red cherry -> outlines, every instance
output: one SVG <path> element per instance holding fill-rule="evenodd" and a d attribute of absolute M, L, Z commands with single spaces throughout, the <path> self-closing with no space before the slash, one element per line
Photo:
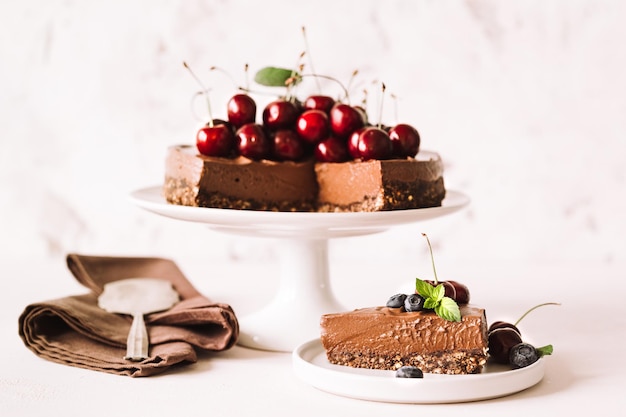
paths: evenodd
<path fill-rule="evenodd" d="M 389 129 L 389 136 L 392 142 L 393 154 L 396 157 L 413 157 L 418 153 L 420 142 L 420 137 L 418 131 L 413 126 L 406 124 L 399 124 Z"/>
<path fill-rule="evenodd" d="M 435 287 L 440 284 L 443 285 L 445 291 L 444 295 L 447 297 L 451 298 L 456 301 L 457 296 L 455 287 L 448 281 L 438 281 L 436 284 L 435 281 L 430 280 L 426 280 L 424 281 L 428 283 L 434 287 Z"/>
<path fill-rule="evenodd" d="M 344 162 L 350 159 L 350 155 L 347 148 L 346 142 L 333 136 L 331 136 L 317 143 L 315 150 L 315 156 L 318 161 L 323 162 Z"/>
<path fill-rule="evenodd" d="M 256 118 L 256 103 L 248 94 L 236 94 L 227 102 L 227 113 L 229 122 L 236 128 L 238 128 L 246 124 L 255 122 Z"/>
<path fill-rule="evenodd" d="M 359 154 L 358 153 L 358 147 L 360 135 L 360 134 L 367 128 L 363 127 L 353 132 L 349 137 L 347 141 L 347 146 L 349 153 L 350 156 Z"/>
<path fill-rule="evenodd" d="M 368 115 L 366 109 L 363 107 L 358 105 L 353 107 L 360 113 L 362 118 L 364 122 L 364 125 L 368 125 L 369 123 Z"/>
<path fill-rule="evenodd" d="M 377 159 L 381 160 L 390 158 L 392 154 L 391 142 L 387 133 L 383 130 L 373 126 L 369 126 L 361 129 L 354 133 L 350 138 L 348 146 L 351 156 L 356 159 L 358 158 L 365 160 Z"/>
<path fill-rule="evenodd" d="M 488 331 L 489 333 L 497 329 L 502 328 L 509 328 L 517 332 L 521 337 L 521 333 L 519 329 L 515 325 L 508 322 L 500 321 L 495 321 L 489 326 Z"/>
<path fill-rule="evenodd" d="M 330 111 L 329 118 L 330 116 L 330 126 L 333 133 L 340 138 L 346 138 L 351 134 L 365 125 L 365 122 L 360 111 L 350 105 L 342 103 L 339 103 L 334 105 Z"/>
<path fill-rule="evenodd" d="M 522 342 L 521 334 L 510 328 L 507 327 L 494 330 L 488 334 L 488 348 L 490 357 L 497 363 L 505 364 L 509 364 L 509 354 L 512 347 Z"/>
<path fill-rule="evenodd" d="M 454 300 L 459 304 L 468 304 L 470 300 L 470 293 L 468 287 L 463 284 L 456 281 L 449 280 L 448 282 L 454 287 L 455 291 L 455 296 Z"/>
<path fill-rule="evenodd" d="M 203 155 L 209 156 L 224 157 L 229 156 L 235 148 L 236 140 L 229 125 L 225 123 L 218 124 L 208 125 L 198 130 L 196 137 L 196 145 L 199 152 Z"/>
<path fill-rule="evenodd" d="M 304 101 L 303 106 L 305 110 L 315 109 L 316 110 L 321 110 L 328 114 L 329 114 L 336 101 L 332 97 L 321 95 L 311 95 Z"/>
<path fill-rule="evenodd" d="M 275 100 L 266 106 L 263 111 L 262 117 L 264 125 L 271 130 L 290 129 L 294 127 L 299 114 L 298 106 L 291 101 L 281 100 Z"/>
<path fill-rule="evenodd" d="M 298 118 L 296 124 L 296 131 L 303 140 L 309 143 L 314 144 L 327 137 L 330 130 L 328 118 L 327 114 L 321 110 L 313 110 L 305 110 Z"/>
<path fill-rule="evenodd" d="M 305 147 L 298 134 L 292 130 L 286 130 L 284 129 L 276 131 L 272 136 L 273 140 L 273 147 L 274 157 L 278 160 L 284 161 L 285 160 L 295 161 L 301 159 L 305 153 Z"/>
<path fill-rule="evenodd" d="M 244 125 L 237 130 L 236 135 L 238 142 L 238 149 L 240 154 L 248 158 L 255 160 L 260 160 L 268 157 L 271 150 L 271 144 L 262 126 L 255 123 L 250 123 Z"/>

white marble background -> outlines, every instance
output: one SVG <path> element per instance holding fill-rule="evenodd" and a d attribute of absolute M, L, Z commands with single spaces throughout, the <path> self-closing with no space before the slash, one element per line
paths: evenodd
<path fill-rule="evenodd" d="M 397 98 L 397 114 L 391 99 L 386 101 L 386 120 L 398 118 L 416 125 L 422 134 L 424 148 L 439 151 L 445 160 L 447 187 L 465 192 L 473 199 L 470 207 L 452 216 L 367 237 L 331 241 L 331 259 L 379 259 L 389 262 L 412 262 L 416 254 L 425 256 L 426 246 L 418 232 L 428 232 L 439 258 L 451 260 L 507 261 L 585 260 L 609 263 L 624 259 L 626 228 L 626 116 L 626 3 L 617 0 L 451 1 L 355 1 L 203 0 L 175 1 L 1 0 L 0 5 L 0 222 L 0 252 L 3 259 L 60 259 L 68 251 L 103 254 L 141 254 L 174 257 L 200 257 L 209 261 L 240 262 L 274 260 L 273 247 L 262 240 L 223 235 L 196 225 L 165 219 L 134 207 L 127 198 L 132 189 L 161 183 L 166 146 L 192 141 L 197 122 L 189 102 L 198 87 L 180 63 L 185 59 L 214 90 L 212 100 L 218 114 L 234 89 L 224 76 L 208 74 L 209 66 L 220 66 L 241 81 L 246 62 L 254 70 L 266 65 L 293 66 L 304 46 L 300 28 L 305 25 L 316 71 L 346 81 L 356 68 L 362 87 L 380 79 Z"/>

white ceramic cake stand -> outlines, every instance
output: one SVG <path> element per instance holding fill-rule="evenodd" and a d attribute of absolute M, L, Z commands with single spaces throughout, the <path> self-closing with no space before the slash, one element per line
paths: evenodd
<path fill-rule="evenodd" d="M 179 220 L 202 223 L 217 231 L 254 237 L 273 237 L 281 248 L 277 251 L 281 265 L 278 289 L 272 301 L 258 312 L 239 318 L 241 332 L 238 343 L 247 347 L 265 350 L 290 352 L 304 342 L 319 337 L 319 321 L 322 314 L 346 310 L 336 299 L 330 286 L 328 256 L 328 240 L 332 238 L 361 236 L 382 232 L 393 226 L 424 221 L 452 213 L 469 204 L 469 198 L 460 192 L 448 191 L 441 207 L 368 213 L 326 213 L 276 212 L 203 208 L 172 205 L 165 202 L 160 186 L 136 190 L 130 197 L 139 207 L 158 214 Z"/>

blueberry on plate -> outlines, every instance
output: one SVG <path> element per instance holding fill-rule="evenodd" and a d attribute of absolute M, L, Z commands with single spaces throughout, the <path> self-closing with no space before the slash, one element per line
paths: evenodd
<path fill-rule="evenodd" d="M 423 374 L 422 370 L 416 367 L 410 366 L 403 366 L 398 369 L 397 370 L 395 376 L 398 378 L 423 378 Z"/>
<path fill-rule="evenodd" d="M 536 362 L 539 358 L 539 353 L 536 348 L 532 345 L 528 343 L 523 342 L 517 344 L 511 348 L 509 355 L 509 361 L 511 365 L 514 369 L 526 367 Z"/>

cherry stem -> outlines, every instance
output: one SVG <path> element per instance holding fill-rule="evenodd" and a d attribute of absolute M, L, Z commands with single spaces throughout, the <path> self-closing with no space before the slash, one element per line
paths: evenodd
<path fill-rule="evenodd" d="M 244 67 L 245 80 L 246 90 L 246 91 L 250 89 L 249 76 L 249 65 L 246 63 Z"/>
<path fill-rule="evenodd" d="M 209 116 L 209 126 L 212 127 L 214 123 L 212 113 L 211 106 L 208 93 L 209 90 L 204 86 L 202 82 L 191 69 L 187 63 L 183 61 L 184 66 L 200 86 L 202 89 L 201 95 L 202 94 L 204 95 L 206 99 L 208 112 Z"/>
<path fill-rule="evenodd" d="M 358 73 L 358 70 L 354 70 L 352 74 L 348 83 L 348 87 L 344 90 L 347 90 L 346 93 L 346 97 L 347 99 L 347 91 L 349 91 L 352 89 L 352 84 Z"/>
<path fill-rule="evenodd" d="M 309 58 L 309 63 L 312 73 L 316 74 L 316 72 L 313 65 L 313 61 L 310 52 L 308 41 L 306 34 L 306 29 L 303 25 L 302 30 L 302 34 L 304 39 L 306 55 L 307 54 Z M 318 91 L 321 95 L 321 86 L 318 78 L 315 78 L 316 83 Z"/>
<path fill-rule="evenodd" d="M 301 77 L 308 77 L 323 78 L 332 81 L 336 82 L 341 88 L 343 90 L 345 99 L 349 102 L 349 95 L 348 91 L 344 85 L 338 80 L 337 79 L 330 76 L 321 75 L 317 74 L 302 74 Z"/>
<path fill-rule="evenodd" d="M 439 285 L 438 284 L 438 280 L 435 265 L 433 253 L 431 244 L 429 239 L 426 233 L 422 233 L 422 237 L 423 236 L 426 238 L 428 245 L 430 253 L 431 260 L 434 276 L 435 286 Z"/>
<path fill-rule="evenodd" d="M 560 303 L 550 302 L 546 302 L 548 303 L 543 303 L 535 306 L 525 312 L 514 324 L 516 326 L 520 323 L 522 319 L 526 317 L 529 313 L 540 307 L 550 305 L 561 305 Z"/>
<path fill-rule="evenodd" d="M 385 93 L 386 87 L 384 83 L 380 83 L 382 84 L 381 89 L 381 96 L 379 108 L 379 114 L 378 127 L 379 129 L 382 128 L 382 118 L 383 108 L 383 104 Z"/>

